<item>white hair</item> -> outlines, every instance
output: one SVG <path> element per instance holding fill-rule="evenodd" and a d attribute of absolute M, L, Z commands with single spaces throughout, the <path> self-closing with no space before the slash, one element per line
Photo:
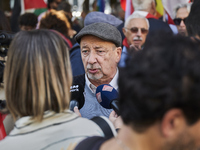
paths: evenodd
<path fill-rule="evenodd" d="M 180 8 L 186 8 L 189 14 L 191 9 L 192 3 L 186 3 L 184 4 L 180 4 L 176 7 L 174 11 L 174 13 L 176 18 L 177 12 Z"/>
<path fill-rule="evenodd" d="M 152 2 L 155 2 L 155 0 L 132 0 L 132 5 L 133 3 L 134 10 L 148 10 L 150 7 Z"/>
<path fill-rule="evenodd" d="M 128 27 L 127 26 L 132 19 L 136 18 L 140 18 L 144 19 L 147 23 L 148 30 L 149 28 L 149 22 L 147 18 L 146 18 L 142 15 L 136 12 L 133 12 L 126 20 L 124 26 L 124 27 Z"/>

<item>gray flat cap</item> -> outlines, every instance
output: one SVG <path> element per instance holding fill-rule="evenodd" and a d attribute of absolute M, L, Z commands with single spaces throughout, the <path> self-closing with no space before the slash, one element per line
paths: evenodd
<path fill-rule="evenodd" d="M 105 23 L 94 23 L 89 25 L 88 25 L 83 28 L 75 37 L 75 39 L 80 45 L 81 38 L 86 35 L 92 35 L 97 37 L 103 40 L 112 42 L 113 43 L 118 47 L 120 47 L 122 43 L 122 38 L 120 33 L 117 28 L 112 25 Z"/>
<path fill-rule="evenodd" d="M 95 23 L 101 22 L 110 24 L 116 27 L 120 26 L 119 25 L 123 23 L 123 21 L 112 15 L 103 13 L 103 12 L 94 11 L 89 13 L 88 13 L 85 18 L 84 21 L 84 26 L 86 26 L 90 24 Z"/>

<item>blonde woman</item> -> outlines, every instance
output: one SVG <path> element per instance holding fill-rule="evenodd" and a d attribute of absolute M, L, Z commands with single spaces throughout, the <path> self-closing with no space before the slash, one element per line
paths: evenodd
<path fill-rule="evenodd" d="M 62 38 L 54 32 L 46 30 L 35 30 L 31 31 L 21 31 L 16 35 L 11 44 L 8 53 L 8 58 L 5 69 L 4 75 L 6 99 L 7 101 L 7 106 L 15 121 L 15 127 L 11 132 L 4 140 L 0 141 L 0 150 L 9 150 L 13 149 L 20 150 L 54 149 L 59 150 L 66 150 L 72 148 L 82 139 L 89 136 L 96 135 L 104 136 L 102 130 L 92 121 L 79 117 L 74 113 L 68 110 L 70 98 L 70 87 L 72 83 L 72 77 L 71 68 L 69 60 L 69 56 L 67 48 Z"/>

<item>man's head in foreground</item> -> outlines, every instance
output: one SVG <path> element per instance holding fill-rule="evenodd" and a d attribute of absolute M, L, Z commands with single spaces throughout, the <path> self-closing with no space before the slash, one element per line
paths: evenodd
<path fill-rule="evenodd" d="M 193 37 L 199 39 L 200 39 L 200 18 L 199 20 L 200 16 L 200 2 L 199 0 L 195 0 L 192 5 L 191 8 L 191 10 L 189 16 L 188 15 L 185 25 L 186 23 L 187 33 L 188 31 L 188 36 Z"/>
<path fill-rule="evenodd" d="M 188 38 L 177 36 L 165 35 L 165 37 L 160 36 L 150 39 L 144 49 L 135 53 L 132 59 L 128 60 L 125 69 L 120 70 L 119 79 L 119 94 L 120 96 L 119 101 L 120 111 L 124 124 L 132 129 L 136 144 L 142 143 L 153 150 L 196 150 L 200 149 L 200 68 L 199 70 L 200 62 L 200 52 L 199 47 Z"/>
<path fill-rule="evenodd" d="M 75 37 L 78 43 L 80 43 L 81 53 L 82 59 L 86 74 L 91 83 L 95 85 L 96 86 L 103 84 L 107 84 L 112 80 L 115 75 L 117 71 L 117 65 L 121 57 L 121 41 L 122 41 L 120 32 L 117 29 L 117 28 L 109 24 L 105 23 L 94 23 L 84 27 L 77 35 L 76 37 Z"/>

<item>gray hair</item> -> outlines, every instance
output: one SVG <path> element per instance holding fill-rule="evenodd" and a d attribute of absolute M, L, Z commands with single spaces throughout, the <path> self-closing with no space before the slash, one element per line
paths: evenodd
<path fill-rule="evenodd" d="M 132 0 L 132 3 L 134 7 L 134 10 L 148 10 L 152 2 L 155 2 L 155 0 Z"/>
<path fill-rule="evenodd" d="M 184 4 L 180 4 L 176 7 L 174 11 L 175 16 L 176 18 L 177 11 L 181 8 L 186 8 L 189 14 L 191 9 L 192 3 L 186 3 Z"/>
<path fill-rule="evenodd" d="M 149 28 L 149 22 L 147 18 L 146 18 L 142 15 L 136 12 L 135 12 L 129 16 L 126 20 L 124 26 L 124 27 L 128 27 L 127 26 L 132 19 L 136 18 L 140 18 L 145 19 L 145 21 L 147 22 L 148 30 Z"/>

